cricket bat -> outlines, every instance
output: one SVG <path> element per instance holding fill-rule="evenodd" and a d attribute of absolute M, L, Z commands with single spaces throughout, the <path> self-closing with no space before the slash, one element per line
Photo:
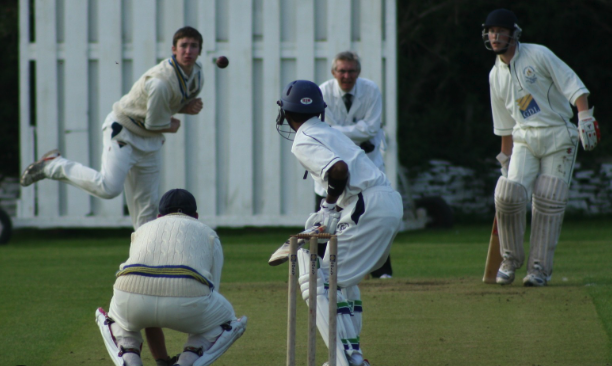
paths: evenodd
<path fill-rule="evenodd" d="M 496 217 L 493 222 L 492 231 L 489 244 L 487 257 L 485 267 L 483 282 L 487 284 L 496 284 L 496 275 L 500 266 L 502 261 L 502 257 L 500 253 L 500 247 Z"/>
<path fill-rule="evenodd" d="M 289 252 L 290 239 L 289 239 L 272 254 L 268 262 L 270 266 L 277 266 L 287 261 Z M 320 234 L 325 232 L 326 226 L 314 226 L 299 233 L 298 235 L 303 234 Z M 298 241 L 298 249 L 302 247 L 307 241 L 301 237 Z"/>

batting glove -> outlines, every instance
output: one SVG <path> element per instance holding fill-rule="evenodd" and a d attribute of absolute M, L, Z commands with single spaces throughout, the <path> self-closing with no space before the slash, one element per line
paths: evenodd
<path fill-rule="evenodd" d="M 337 225 L 340 218 L 340 212 L 336 211 L 336 203 L 327 203 L 323 198 L 320 204 L 320 209 L 317 213 L 312 213 L 305 223 L 305 228 L 310 228 L 314 226 L 326 226 L 325 233 L 334 234 L 336 230 Z"/>
<path fill-rule="evenodd" d="M 601 137 L 599 128 L 598 123 L 593 117 L 593 113 L 594 107 L 586 111 L 582 111 L 578 113 L 579 122 L 578 125 L 579 134 L 582 145 L 585 151 L 589 151 L 593 150 L 600 141 Z"/>
<path fill-rule="evenodd" d="M 502 152 L 500 152 L 496 157 L 496 159 L 500 162 L 501 166 L 501 173 L 503 177 L 507 178 L 508 176 L 508 170 L 510 161 L 510 157 L 506 155 Z"/>

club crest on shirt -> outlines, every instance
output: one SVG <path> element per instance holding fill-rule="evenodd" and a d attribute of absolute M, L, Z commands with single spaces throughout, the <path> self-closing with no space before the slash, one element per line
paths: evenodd
<path fill-rule="evenodd" d="M 536 72 L 534 68 L 532 66 L 528 66 L 524 68 L 523 73 L 526 81 L 532 84 L 536 82 L 537 80 Z"/>
<path fill-rule="evenodd" d="M 526 119 L 540 112 L 541 110 L 539 106 L 535 100 L 532 95 L 528 94 L 528 95 L 516 100 L 523 118 Z"/>
<path fill-rule="evenodd" d="M 336 234 L 338 234 L 345 230 L 349 227 L 349 224 L 347 223 L 339 223 L 337 226 L 336 230 Z"/>

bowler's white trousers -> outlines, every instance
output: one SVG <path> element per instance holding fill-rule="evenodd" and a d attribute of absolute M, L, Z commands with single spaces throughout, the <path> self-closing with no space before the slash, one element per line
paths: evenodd
<path fill-rule="evenodd" d="M 117 122 L 112 111 L 107 117 L 103 125 L 103 141 L 102 166 L 99 172 L 78 162 L 72 161 L 60 156 L 45 167 L 45 174 L 48 178 L 65 182 L 82 189 L 94 196 L 104 199 L 112 199 L 125 191 L 127 205 L 135 229 L 156 217 L 159 198 L 159 188 L 161 161 L 161 148 L 165 140 L 162 134 L 155 137 L 145 137 L 134 134 Z"/>

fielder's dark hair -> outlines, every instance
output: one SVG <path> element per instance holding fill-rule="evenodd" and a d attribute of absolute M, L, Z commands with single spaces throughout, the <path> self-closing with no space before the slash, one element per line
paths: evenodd
<path fill-rule="evenodd" d="M 182 39 L 187 37 L 197 39 L 200 47 L 200 52 L 201 54 L 203 42 L 203 38 L 200 32 L 194 28 L 189 26 L 186 26 L 176 31 L 173 37 L 173 46 L 176 47 L 177 45 L 178 40 Z"/>
<path fill-rule="evenodd" d="M 332 71 L 333 73 L 336 69 L 336 65 L 338 60 L 355 62 L 357 67 L 357 71 L 360 72 L 361 70 L 360 58 L 356 52 L 350 51 L 345 51 L 338 53 L 334 58 L 332 64 Z"/>

